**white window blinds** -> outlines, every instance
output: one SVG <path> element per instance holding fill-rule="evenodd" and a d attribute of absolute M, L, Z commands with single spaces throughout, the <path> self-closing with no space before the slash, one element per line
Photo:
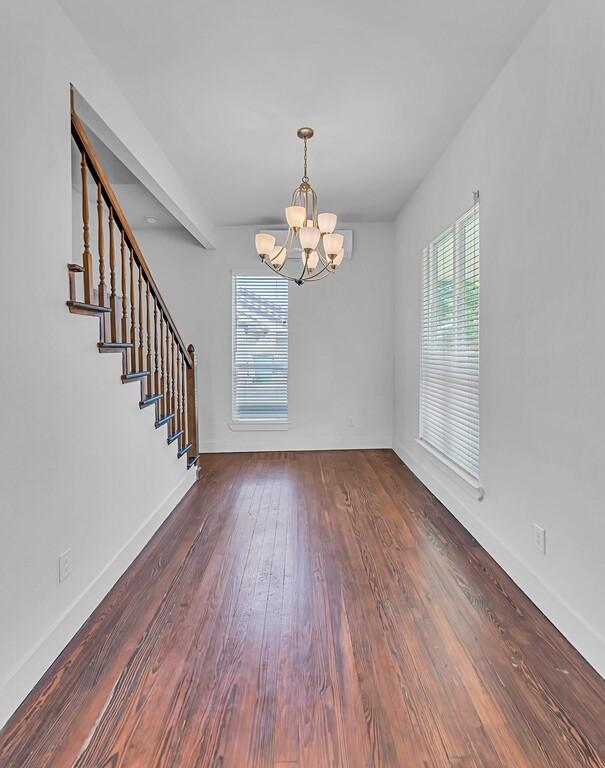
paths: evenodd
<path fill-rule="evenodd" d="M 233 282 L 232 348 L 233 357 L 232 380 L 232 421 L 274 421 L 285 422 L 288 418 L 288 281 L 278 276 L 233 275 Z"/>
<path fill-rule="evenodd" d="M 479 475 L 479 202 L 475 206 L 432 242 L 423 252 L 422 332 L 421 345 L 420 418 L 420 438 L 474 478 Z"/>

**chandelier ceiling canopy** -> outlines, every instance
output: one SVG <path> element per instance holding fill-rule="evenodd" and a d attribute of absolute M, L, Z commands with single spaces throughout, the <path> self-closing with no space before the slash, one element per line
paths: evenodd
<path fill-rule="evenodd" d="M 318 213 L 316 193 L 309 182 L 308 171 L 308 142 L 314 135 L 313 128 L 304 127 L 297 130 L 297 136 L 304 141 L 304 172 L 301 182 L 294 191 L 290 206 L 285 209 L 285 216 L 288 227 L 283 243 L 278 244 L 274 236 L 265 232 L 258 233 L 255 238 L 257 254 L 266 266 L 279 275 L 300 285 L 320 279 L 334 273 L 341 264 L 344 256 L 344 235 L 335 232 L 337 217 L 334 213 Z"/>

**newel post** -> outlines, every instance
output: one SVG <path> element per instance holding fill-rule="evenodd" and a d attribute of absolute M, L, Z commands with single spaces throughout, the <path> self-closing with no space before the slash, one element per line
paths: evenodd
<path fill-rule="evenodd" d="M 199 452 L 198 441 L 198 425 L 196 371 L 197 363 L 195 353 L 194 346 L 190 344 L 187 349 L 192 361 L 192 365 L 187 367 L 186 371 L 187 395 L 187 431 L 188 441 L 191 445 L 188 452 L 188 460 L 196 458 Z"/>

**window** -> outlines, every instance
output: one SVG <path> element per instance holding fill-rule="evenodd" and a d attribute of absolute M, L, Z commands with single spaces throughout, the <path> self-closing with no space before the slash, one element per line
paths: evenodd
<path fill-rule="evenodd" d="M 420 418 L 420 440 L 477 480 L 479 473 L 479 202 L 475 206 L 438 237 L 423 252 L 422 330 L 421 345 Z"/>
<path fill-rule="evenodd" d="M 288 416 L 288 282 L 280 276 L 233 275 L 233 282 L 232 348 L 233 358 L 232 381 L 232 416 L 234 422 L 287 422 Z"/>

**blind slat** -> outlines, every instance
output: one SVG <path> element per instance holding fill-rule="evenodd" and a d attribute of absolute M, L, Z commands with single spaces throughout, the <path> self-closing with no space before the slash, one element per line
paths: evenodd
<path fill-rule="evenodd" d="M 479 472 L 479 207 L 477 203 L 451 227 L 441 234 L 423 251 L 420 408 L 420 437 L 477 479 Z"/>
<path fill-rule="evenodd" d="M 232 349 L 232 415 L 234 421 L 288 421 L 288 283 L 283 278 L 271 275 L 263 276 L 234 275 L 233 280 Z"/>

